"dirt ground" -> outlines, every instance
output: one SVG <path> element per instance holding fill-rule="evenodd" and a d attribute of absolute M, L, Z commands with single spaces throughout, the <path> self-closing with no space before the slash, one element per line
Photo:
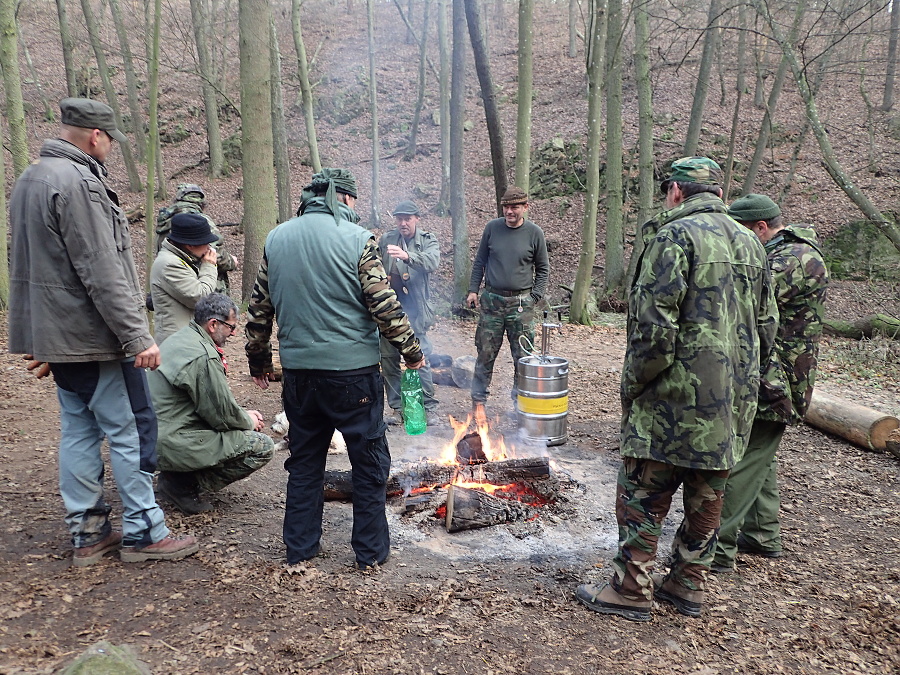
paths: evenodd
<path fill-rule="evenodd" d="M 624 341 L 621 327 L 566 327 L 551 351 L 571 360 L 570 441 L 548 451 L 565 485 L 560 502 L 543 510 L 537 520 L 448 535 L 439 521 L 416 523 L 401 513 L 400 502 L 388 503 L 393 544 L 391 560 L 381 570 L 360 573 L 351 567 L 349 504 L 327 502 L 322 556 L 288 569 L 280 536 L 284 499 L 283 453 L 256 474 L 216 495 L 214 512 L 187 518 L 167 508 L 168 523 L 177 533 L 194 532 L 202 541 L 199 554 L 183 561 L 125 565 L 112 555 L 90 569 L 70 567 L 71 550 L 56 484 L 57 407 L 52 382 L 33 380 L 17 356 L 1 356 L 0 415 L 0 561 L 0 673 L 52 673 L 98 639 L 127 644 L 157 673 L 646 673 L 895 673 L 900 667 L 900 518 L 897 505 L 900 465 L 894 457 L 867 452 L 805 426 L 788 430 L 780 453 L 786 558 L 775 562 L 743 555 L 736 575 L 712 577 L 702 620 L 686 619 L 668 606 L 657 607 L 652 623 L 640 625 L 586 611 L 571 596 L 577 583 L 604 578 L 617 541 L 613 509 L 617 457 L 618 380 Z M 238 341 L 229 344 L 230 381 L 239 401 L 271 418 L 280 410 L 278 385 L 263 393 L 250 381 Z M 435 456 L 450 437 L 450 426 L 442 425 L 417 438 L 392 429 L 388 437 L 395 461 Z M 511 359 L 499 365 L 489 409 L 498 429 L 514 444 L 515 424 L 507 413 Z M 433 331 L 437 350 L 456 356 L 472 352 L 473 323 L 443 320 Z M 467 391 L 439 386 L 440 413 L 464 415 L 468 407 Z M 869 393 L 883 409 L 899 412 L 896 391 Z M 673 509 L 660 550 L 661 565 L 681 511 Z M 111 483 L 108 496 L 117 515 L 121 506 Z M 347 459 L 334 454 L 329 466 L 342 469 Z"/>

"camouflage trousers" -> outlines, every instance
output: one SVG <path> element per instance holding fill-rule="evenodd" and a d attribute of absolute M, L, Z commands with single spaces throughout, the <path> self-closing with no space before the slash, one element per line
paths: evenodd
<path fill-rule="evenodd" d="M 520 344 L 519 336 L 525 336 L 532 344 L 534 340 L 535 312 L 535 302 L 529 294 L 512 297 L 501 296 L 485 290 L 480 295 L 480 316 L 475 338 L 477 356 L 471 388 L 471 398 L 473 402 L 486 402 L 493 373 L 494 364 L 502 345 L 504 335 L 506 335 L 515 368 L 519 359 L 528 354 Z M 514 372 L 511 398 L 516 399 L 516 385 Z"/>
<path fill-rule="evenodd" d="M 777 481 L 777 465 L 776 454 L 786 427 L 785 423 L 757 419 L 753 425 L 744 456 L 731 471 L 726 484 L 719 535 L 714 558 L 715 564 L 729 567 L 733 565 L 737 551 L 737 537 L 739 530 L 748 541 L 758 549 L 768 551 L 781 551 L 779 511 L 780 499 Z"/>
<path fill-rule="evenodd" d="M 230 484 L 246 477 L 264 466 L 272 459 L 274 452 L 274 442 L 269 436 L 263 433 L 254 431 L 244 431 L 245 441 L 235 454 L 214 466 L 193 472 L 197 480 L 200 489 L 209 492 L 217 492 Z"/>
<path fill-rule="evenodd" d="M 669 578 L 691 591 L 702 591 L 713 557 L 728 470 L 703 470 L 676 466 L 650 460 L 625 457 L 617 479 L 616 514 L 619 530 L 619 551 L 613 562 L 614 573 L 610 581 L 611 586 L 624 597 L 635 600 L 653 600 L 653 590 L 651 578 L 663 522 L 669 511 L 673 497 L 679 487 L 683 488 L 684 519 L 677 531 L 673 542 Z"/>

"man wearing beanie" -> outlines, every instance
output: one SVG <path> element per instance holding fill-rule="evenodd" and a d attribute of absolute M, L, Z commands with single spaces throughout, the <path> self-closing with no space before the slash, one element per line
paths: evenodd
<path fill-rule="evenodd" d="M 700 617 L 708 573 L 713 559 L 725 485 L 730 470 L 741 457 L 755 416 L 760 367 L 768 363 L 778 323 L 764 249 L 753 235 L 727 215 L 720 186 L 723 174 L 718 164 L 706 157 L 686 157 L 673 162 L 670 177 L 661 184 L 667 210 L 657 216 L 655 232 L 649 232 L 630 287 L 626 350 L 621 379 L 622 417 L 620 448 L 623 459 L 618 478 L 615 512 L 620 534 L 619 550 L 612 562 L 612 574 L 606 583 L 581 585 L 576 590 L 576 598 L 591 610 L 636 621 L 649 621 L 654 596 L 688 617 Z M 679 486 L 683 489 L 684 518 L 674 537 L 668 574 L 652 574 L 663 524 Z"/>
<path fill-rule="evenodd" d="M 163 243 L 151 269 L 150 277 L 151 293 L 155 315 L 155 339 L 160 346 L 166 338 L 190 323 L 196 303 L 201 299 L 215 290 L 218 276 L 217 265 L 218 255 L 216 249 L 211 246 L 218 238 L 203 215 L 198 213 L 184 213 L 173 216 L 169 236 Z"/>
<path fill-rule="evenodd" d="M 483 232 L 473 265 L 466 302 L 469 307 L 481 309 L 476 334 L 477 357 L 471 388 L 471 398 L 476 418 L 485 417 L 484 406 L 488 396 L 495 361 L 500 351 L 505 333 L 508 341 L 514 369 L 511 397 L 516 401 L 515 369 L 518 361 L 527 354 L 520 343 L 521 336 L 534 343 L 535 305 L 546 293 L 549 276 L 549 260 L 544 234 L 541 228 L 526 218 L 528 207 L 528 195 L 519 187 L 510 187 L 500 199 L 504 216 L 488 222 Z M 483 280 L 485 288 L 478 294 Z"/>
<path fill-rule="evenodd" d="M 47 362 L 56 384 L 60 411 L 59 486 L 74 547 L 73 565 L 86 566 L 96 563 L 107 553 L 118 551 L 123 562 L 182 558 L 199 550 L 195 537 L 172 537 L 153 493 L 152 475 L 156 467 L 157 422 L 150 401 L 145 370 L 160 366 L 160 352 L 149 331 L 138 274 L 133 261 L 129 225 L 115 193 L 105 185 L 106 161 L 114 141 L 128 142 L 117 128 L 111 107 L 91 99 L 66 98 L 60 104 L 62 126 L 58 138 L 45 141 L 38 158 L 19 176 L 10 199 L 11 247 L 9 334 L 9 352 L 33 355 L 33 368 Z M 113 529 L 109 519 L 111 508 L 104 499 L 104 463 L 100 448 L 104 437 L 108 440 L 110 463 L 122 504 L 122 530 Z"/>
<path fill-rule="evenodd" d="M 438 268 L 440 261 L 440 249 L 435 235 L 419 228 L 420 214 L 418 206 L 413 201 L 405 200 L 399 203 L 393 212 L 396 228 L 383 234 L 379 242 L 379 248 L 390 283 L 409 319 L 427 360 L 419 371 L 424 397 L 424 403 L 429 427 L 437 422 L 435 412 L 437 401 L 428 357 L 432 352 L 431 344 L 427 337 L 427 330 L 434 324 L 435 314 L 431 298 L 431 276 Z M 381 337 L 381 366 L 389 406 L 394 412 L 388 424 L 402 424 L 400 385 L 401 381 L 400 360 L 398 352 L 386 339 Z"/>
<path fill-rule="evenodd" d="M 302 192 L 298 216 L 274 228 L 267 237 L 248 311 L 246 351 L 252 378 L 265 390 L 273 373 L 271 338 L 273 321 L 277 321 L 284 409 L 289 423 L 289 457 L 285 463 L 288 477 L 283 534 L 289 565 L 314 558 L 320 550 L 324 501 L 323 486 L 328 446 L 336 429 L 343 435 L 352 469 L 353 491 L 353 522 L 351 540 L 357 568 L 365 570 L 384 564 L 390 555 L 390 539 L 385 509 L 387 480 L 391 463 L 383 417 L 384 389 L 379 367 L 379 332 L 401 353 L 408 367 L 418 369 L 425 363 L 420 345 L 387 278 L 373 234 L 358 225 L 359 218 L 353 209 L 357 196 L 356 180 L 348 170 L 328 168 L 316 174 Z"/>
<path fill-rule="evenodd" d="M 773 280 L 780 318 L 774 356 L 760 383 L 758 408 L 744 457 L 732 470 L 727 480 L 719 536 L 712 568 L 716 572 L 732 572 L 737 552 L 777 559 L 783 555 L 779 519 L 780 500 L 777 482 L 777 465 L 776 454 L 787 425 L 800 422 L 808 410 L 816 375 L 818 344 L 822 332 L 828 273 L 814 230 L 807 226 L 784 224 L 780 207 L 765 195 L 750 194 L 735 201 L 728 210 L 730 216 L 754 232 L 765 247 Z"/>

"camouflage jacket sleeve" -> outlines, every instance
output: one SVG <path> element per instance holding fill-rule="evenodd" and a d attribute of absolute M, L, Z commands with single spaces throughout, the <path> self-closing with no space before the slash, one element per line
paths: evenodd
<path fill-rule="evenodd" d="M 358 264 L 358 272 L 365 303 L 380 332 L 403 356 L 405 361 L 414 363 L 422 359 L 423 354 L 417 339 L 394 291 L 390 286 L 384 267 L 378 255 L 378 248 L 373 237 L 367 242 Z M 254 303 L 256 298 L 256 288 L 254 288 Z"/>
<path fill-rule="evenodd" d="M 271 338 L 275 313 L 270 294 L 268 281 L 267 258 L 265 250 L 261 259 L 248 310 L 248 319 L 245 330 L 246 343 L 245 347 L 251 376 L 258 377 L 274 371 L 271 342 Z"/>
<path fill-rule="evenodd" d="M 209 216 L 202 214 L 207 220 L 212 231 L 218 238 L 214 245 L 218 255 L 217 264 L 217 270 L 221 273 L 233 271 L 238 267 L 235 259 L 229 252 L 226 244 L 226 240 L 224 236 Z"/>
<path fill-rule="evenodd" d="M 622 373 L 622 396 L 624 400 L 633 400 L 641 394 L 646 386 L 674 362 L 676 340 L 679 332 L 678 320 L 682 301 L 687 291 L 684 271 L 689 265 L 684 249 L 664 234 L 649 241 L 642 259 L 643 267 L 632 289 L 630 297 L 626 355 Z"/>

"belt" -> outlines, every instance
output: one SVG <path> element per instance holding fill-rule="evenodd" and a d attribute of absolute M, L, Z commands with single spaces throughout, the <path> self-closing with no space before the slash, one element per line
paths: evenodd
<path fill-rule="evenodd" d="M 507 290 L 492 288 L 494 287 L 485 286 L 485 290 L 487 292 L 505 297 L 515 297 L 523 295 L 530 294 L 531 288 L 524 289 L 520 290 Z"/>

